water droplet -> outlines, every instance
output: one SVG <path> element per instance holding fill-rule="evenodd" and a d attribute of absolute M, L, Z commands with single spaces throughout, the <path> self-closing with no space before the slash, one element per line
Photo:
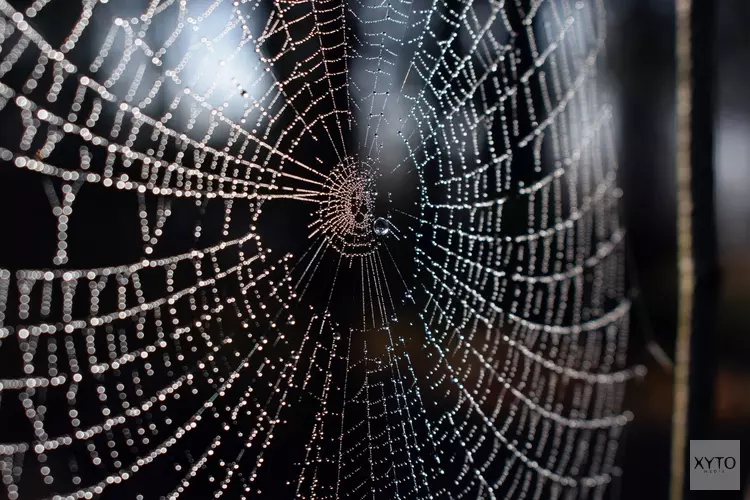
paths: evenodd
<path fill-rule="evenodd" d="M 373 223 L 373 230 L 377 236 L 383 236 L 387 235 L 390 231 L 390 223 L 385 219 L 379 216 Z"/>

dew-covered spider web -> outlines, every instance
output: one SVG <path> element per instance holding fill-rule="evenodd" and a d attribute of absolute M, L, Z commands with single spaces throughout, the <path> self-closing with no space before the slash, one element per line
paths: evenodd
<path fill-rule="evenodd" d="M 618 489 L 618 443 L 631 414 L 622 409 L 626 385 L 642 371 L 626 362 L 629 318 L 612 117 L 604 83 L 606 13 L 602 0 L 0 0 L 0 475 L 7 498 L 268 499 L 567 499 L 608 497 Z"/>

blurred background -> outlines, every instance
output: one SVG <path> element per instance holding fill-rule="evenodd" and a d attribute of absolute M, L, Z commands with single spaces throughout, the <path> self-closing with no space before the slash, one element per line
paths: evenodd
<path fill-rule="evenodd" d="M 612 5 L 612 34 L 608 51 L 619 107 L 625 220 L 632 256 L 631 275 L 637 283 L 636 291 L 639 297 L 634 308 L 634 329 L 641 338 L 640 349 L 650 373 L 639 389 L 630 393 L 636 419 L 628 431 L 623 498 L 668 498 L 673 387 L 671 367 L 653 353 L 656 344 L 671 361 L 674 357 L 677 308 L 675 134 L 676 73 L 675 56 L 675 2 L 666 0 L 632 1 Z M 750 14 L 750 3 L 743 0 L 714 1 L 715 8 L 713 101 L 714 167 L 719 276 L 718 313 L 710 340 L 714 347 L 716 373 L 713 382 L 712 422 L 708 436 L 714 439 L 741 439 L 743 456 L 750 456 L 750 198 L 746 192 L 750 184 L 750 102 L 747 85 L 750 69 L 750 32 L 746 29 Z M 746 492 L 686 492 L 697 498 L 748 498 Z M 747 492 L 748 467 L 743 470 Z"/>

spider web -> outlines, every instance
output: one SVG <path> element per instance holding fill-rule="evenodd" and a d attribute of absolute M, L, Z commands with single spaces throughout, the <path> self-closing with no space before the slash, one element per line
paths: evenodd
<path fill-rule="evenodd" d="M 626 384 L 644 371 L 627 363 L 628 312 L 612 118 L 602 86 L 606 14 L 601 0 L 430 1 L 64 0 L 0 1 L 0 161 L 3 243 L 0 264 L 0 419 L 0 474 L 9 498 L 87 498 L 602 498 L 616 491 L 618 443 L 631 414 L 622 410 Z"/>

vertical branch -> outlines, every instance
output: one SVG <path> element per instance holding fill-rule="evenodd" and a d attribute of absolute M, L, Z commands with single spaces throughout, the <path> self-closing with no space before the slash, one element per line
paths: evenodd
<path fill-rule="evenodd" d="M 717 263 L 713 171 L 713 114 L 712 89 L 714 78 L 713 58 L 714 6 L 712 0 L 676 0 L 677 105 L 677 152 L 676 159 L 678 218 L 678 313 L 672 443 L 671 500 L 684 499 L 687 482 L 687 443 L 689 439 L 706 439 L 711 429 L 715 364 L 713 330 L 715 325 L 717 286 Z"/>

